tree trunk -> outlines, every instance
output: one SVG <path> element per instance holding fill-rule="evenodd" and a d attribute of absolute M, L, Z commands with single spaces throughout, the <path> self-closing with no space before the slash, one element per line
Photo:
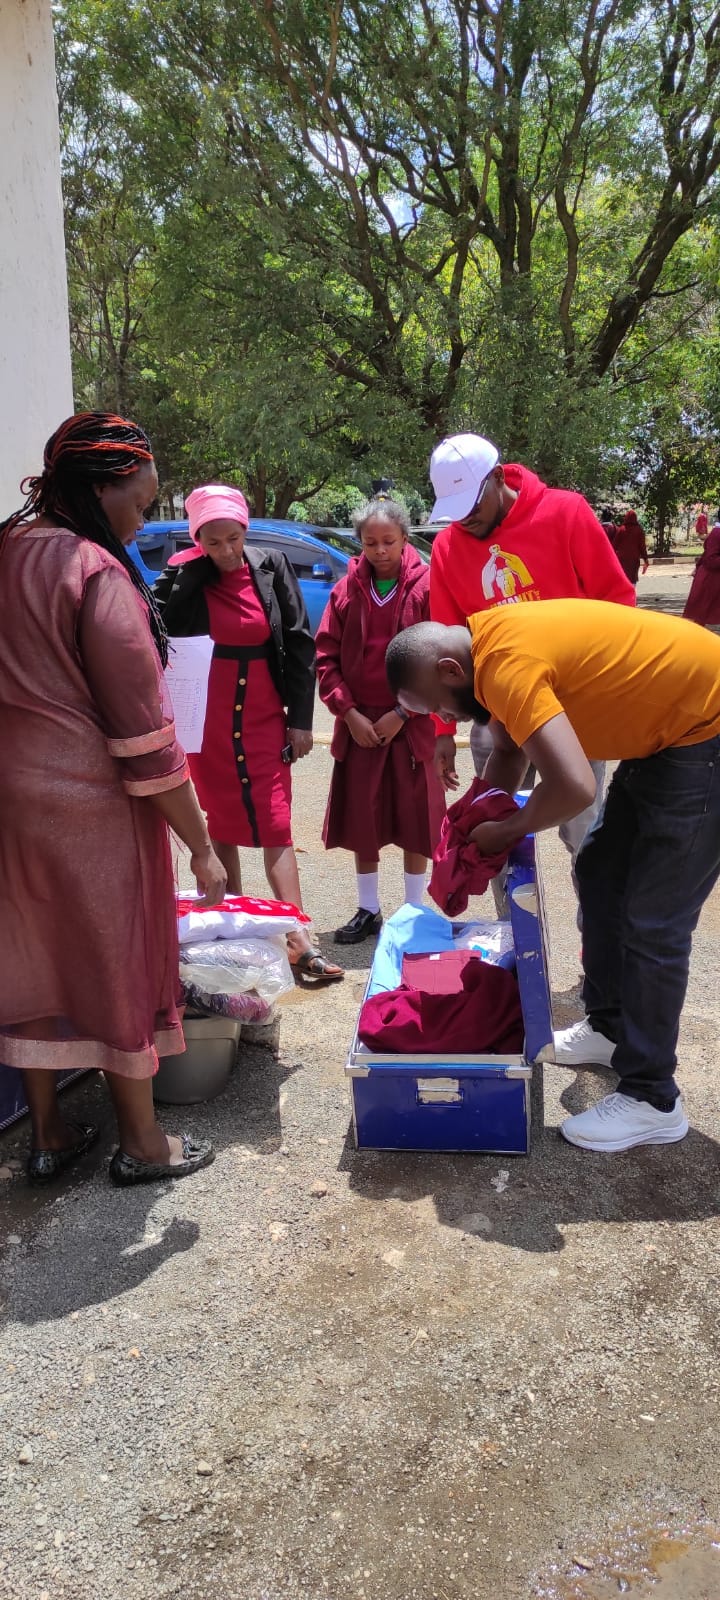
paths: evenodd
<path fill-rule="evenodd" d="M 248 496 L 250 504 L 251 513 L 258 517 L 265 517 L 267 513 L 267 477 L 266 472 L 262 464 L 257 464 L 255 469 L 248 476 Z"/>
<path fill-rule="evenodd" d="M 670 483 L 666 482 L 658 488 L 655 499 L 655 505 L 657 521 L 654 549 L 654 555 L 663 556 L 670 553 L 671 533 L 668 519 L 670 500 Z"/>
<path fill-rule="evenodd" d="M 282 519 L 286 518 L 290 507 L 295 499 L 299 485 L 297 480 L 287 480 L 275 488 L 273 512 L 274 516 Z"/>

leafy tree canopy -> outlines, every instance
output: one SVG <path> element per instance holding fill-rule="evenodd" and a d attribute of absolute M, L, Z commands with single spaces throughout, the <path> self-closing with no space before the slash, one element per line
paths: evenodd
<path fill-rule="evenodd" d="M 167 482 L 221 472 L 247 483 L 258 511 L 308 505 L 317 494 L 385 472 L 424 489 L 429 447 L 446 430 L 473 426 L 550 478 L 602 495 L 623 477 L 632 454 L 642 481 L 650 471 L 640 444 L 670 418 L 666 385 L 675 380 L 662 353 L 716 340 L 718 169 L 720 165 L 720 10 L 705 0 L 660 0 L 650 8 L 625 0 L 385 0 L 61 0 L 56 13 L 77 389 L 139 408 L 156 437 Z M 718 408 L 703 389 L 703 366 L 682 415 L 702 414 L 712 435 Z"/>

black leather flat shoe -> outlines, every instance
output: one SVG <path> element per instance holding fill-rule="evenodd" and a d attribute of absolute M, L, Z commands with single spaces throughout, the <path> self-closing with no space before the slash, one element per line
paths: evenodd
<path fill-rule="evenodd" d="M 347 924 L 336 931 L 334 935 L 334 942 L 340 944 L 354 944 L 362 942 L 367 938 L 376 936 L 379 932 L 383 921 L 381 913 L 374 913 L 359 907 L 357 911 Z"/>
<path fill-rule="evenodd" d="M 131 1156 L 118 1149 L 111 1160 L 109 1174 L 112 1183 L 119 1187 L 185 1177 L 211 1163 L 216 1156 L 210 1141 L 193 1142 L 188 1135 L 182 1134 L 183 1161 L 176 1164 L 145 1162 Z"/>
<path fill-rule="evenodd" d="M 26 1169 L 28 1179 L 31 1183 L 40 1184 L 49 1182 L 58 1176 L 74 1161 L 82 1156 L 95 1142 L 99 1135 L 99 1128 L 93 1125 L 83 1126 L 76 1126 L 77 1141 L 72 1145 L 60 1150 L 45 1150 L 35 1149 L 31 1150 Z"/>

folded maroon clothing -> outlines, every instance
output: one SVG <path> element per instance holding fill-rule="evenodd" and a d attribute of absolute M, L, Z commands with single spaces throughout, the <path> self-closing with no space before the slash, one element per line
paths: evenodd
<path fill-rule="evenodd" d="M 454 918 L 466 909 L 470 894 L 481 895 L 506 862 L 509 851 L 490 856 L 482 855 L 474 844 L 468 842 L 467 835 L 483 822 L 507 817 L 518 809 L 514 799 L 504 791 L 490 786 L 483 778 L 476 778 L 467 792 L 449 808 L 441 826 L 440 840 L 433 857 L 433 868 L 427 890 L 442 911 Z"/>
<path fill-rule="evenodd" d="M 450 995 L 425 992 L 406 985 L 389 992 L 379 993 L 365 1001 L 361 1011 L 358 1029 L 360 1039 L 369 1049 L 396 1054 L 446 1054 L 518 1053 L 522 1050 L 524 1033 L 517 980 L 514 974 L 474 957 L 464 969 L 462 991 Z"/>
<path fill-rule="evenodd" d="M 418 952 L 404 954 L 402 961 L 402 986 L 417 989 L 426 994 L 454 995 L 463 991 L 463 974 L 469 963 L 481 961 L 482 957 L 478 953 L 468 949 L 450 950 L 434 953 Z"/>

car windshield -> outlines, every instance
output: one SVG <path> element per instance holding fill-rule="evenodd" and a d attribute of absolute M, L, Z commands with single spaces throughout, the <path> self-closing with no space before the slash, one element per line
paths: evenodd
<path fill-rule="evenodd" d="M 361 542 L 357 534 L 352 530 L 328 529 L 318 529 L 316 536 L 322 541 L 347 554 L 359 554 L 361 550 Z M 409 536 L 410 542 L 426 563 L 430 562 L 432 546 L 430 541 L 412 529 Z"/>
<path fill-rule="evenodd" d="M 431 557 L 432 545 L 428 540 L 412 531 L 410 532 L 410 541 L 413 546 L 425 561 L 429 563 Z"/>
<path fill-rule="evenodd" d="M 315 536 L 322 542 L 347 554 L 359 553 L 361 546 L 357 534 L 351 529 L 346 530 L 323 528 L 318 528 L 315 532 Z"/>

